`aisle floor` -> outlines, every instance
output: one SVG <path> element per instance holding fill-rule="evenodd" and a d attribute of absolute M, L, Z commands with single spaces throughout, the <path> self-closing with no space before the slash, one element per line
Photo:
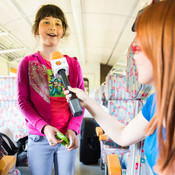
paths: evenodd
<path fill-rule="evenodd" d="M 99 164 L 89 165 L 85 165 L 81 162 L 79 160 L 79 155 L 77 155 L 76 163 L 76 167 L 75 174 L 73 175 L 105 175 L 105 171 L 103 170 L 101 170 L 100 165 L 100 159 L 98 163 Z"/>
<path fill-rule="evenodd" d="M 105 171 L 100 169 L 100 164 L 98 161 L 98 164 L 90 165 L 85 165 L 81 162 L 79 160 L 79 150 L 78 152 L 76 162 L 75 174 L 73 175 L 105 175 Z M 28 167 L 18 167 L 19 171 L 20 169 L 21 175 L 29 175 L 29 172 Z M 55 173 L 51 174 L 54 175 L 54 174 Z"/>

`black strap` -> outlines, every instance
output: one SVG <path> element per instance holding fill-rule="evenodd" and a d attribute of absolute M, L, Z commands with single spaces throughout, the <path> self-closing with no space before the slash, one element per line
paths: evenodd
<path fill-rule="evenodd" d="M 19 149 L 19 152 L 17 153 L 19 153 L 25 150 L 26 146 L 26 141 L 28 140 L 28 136 L 24 136 L 26 137 L 21 138 L 16 142 Z"/>
<path fill-rule="evenodd" d="M 7 153 L 9 155 L 13 155 L 19 151 L 18 147 L 16 147 L 9 137 L 6 135 L 2 133 L 0 133 L 0 136 L 2 139 L 3 140 L 2 145 L 4 149 Z M 8 141 L 10 145 L 10 147 L 3 138 L 4 136 Z"/>

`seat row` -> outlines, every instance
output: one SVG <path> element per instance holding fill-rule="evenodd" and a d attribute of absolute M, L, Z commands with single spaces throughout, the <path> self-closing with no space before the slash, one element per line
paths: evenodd
<path fill-rule="evenodd" d="M 106 80 L 100 87 L 97 92 L 96 95 L 97 102 L 102 105 L 105 104 L 108 111 L 110 115 L 114 117 L 122 123 L 126 125 L 135 117 L 142 108 L 146 100 L 150 94 L 154 92 L 154 87 L 147 85 L 143 85 L 138 82 L 138 75 L 132 50 L 132 43 L 128 50 L 127 59 L 127 68 L 124 72 L 124 74 L 119 74 L 117 70 L 115 72 L 115 69 L 107 75 Z M 100 134 L 104 134 L 100 128 L 97 128 L 97 133 L 99 137 L 100 141 L 101 149 L 101 168 L 105 167 L 105 174 L 108 174 L 107 159 L 108 155 L 117 155 L 120 163 L 123 169 L 123 174 L 132 175 L 137 175 L 142 174 L 149 175 L 149 168 L 144 154 L 143 147 L 144 141 L 134 144 L 129 147 L 123 148 L 112 140 L 112 139 L 107 136 L 103 136 Z M 145 170 L 148 169 L 148 171 Z"/>

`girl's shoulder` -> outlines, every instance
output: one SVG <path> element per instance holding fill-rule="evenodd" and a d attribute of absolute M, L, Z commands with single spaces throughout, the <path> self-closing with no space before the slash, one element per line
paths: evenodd
<path fill-rule="evenodd" d="M 73 71 L 74 69 L 75 72 L 80 71 L 81 67 L 80 68 L 80 63 L 78 61 L 77 57 L 71 57 L 67 55 L 64 55 L 64 56 L 66 59 L 69 66 L 70 71 Z"/>
<path fill-rule="evenodd" d="M 70 69 L 72 67 L 73 69 L 77 69 L 81 66 L 80 65 L 78 61 L 77 57 L 71 57 L 67 55 L 64 55 L 64 56 L 66 59 L 68 63 Z"/>
<path fill-rule="evenodd" d="M 64 55 L 65 58 L 70 61 L 78 61 L 77 57 L 71 57 L 67 55 Z"/>
<path fill-rule="evenodd" d="M 28 64 L 28 63 L 33 62 L 37 62 L 41 64 L 45 64 L 45 62 L 41 55 L 37 52 L 34 53 L 29 55 L 28 55 L 23 58 L 21 62 Z"/>
<path fill-rule="evenodd" d="M 40 56 L 36 53 L 38 52 L 25 56 L 22 60 L 24 61 L 27 61 L 38 58 Z"/>
<path fill-rule="evenodd" d="M 43 57 L 38 53 L 40 52 L 36 52 L 27 56 L 30 60 L 41 59 Z"/>

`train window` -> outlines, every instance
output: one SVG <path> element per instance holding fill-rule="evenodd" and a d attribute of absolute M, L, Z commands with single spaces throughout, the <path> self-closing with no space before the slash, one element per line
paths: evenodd
<path fill-rule="evenodd" d="M 88 95 L 89 93 L 89 82 L 88 78 L 83 78 L 84 81 L 85 91 Z"/>

